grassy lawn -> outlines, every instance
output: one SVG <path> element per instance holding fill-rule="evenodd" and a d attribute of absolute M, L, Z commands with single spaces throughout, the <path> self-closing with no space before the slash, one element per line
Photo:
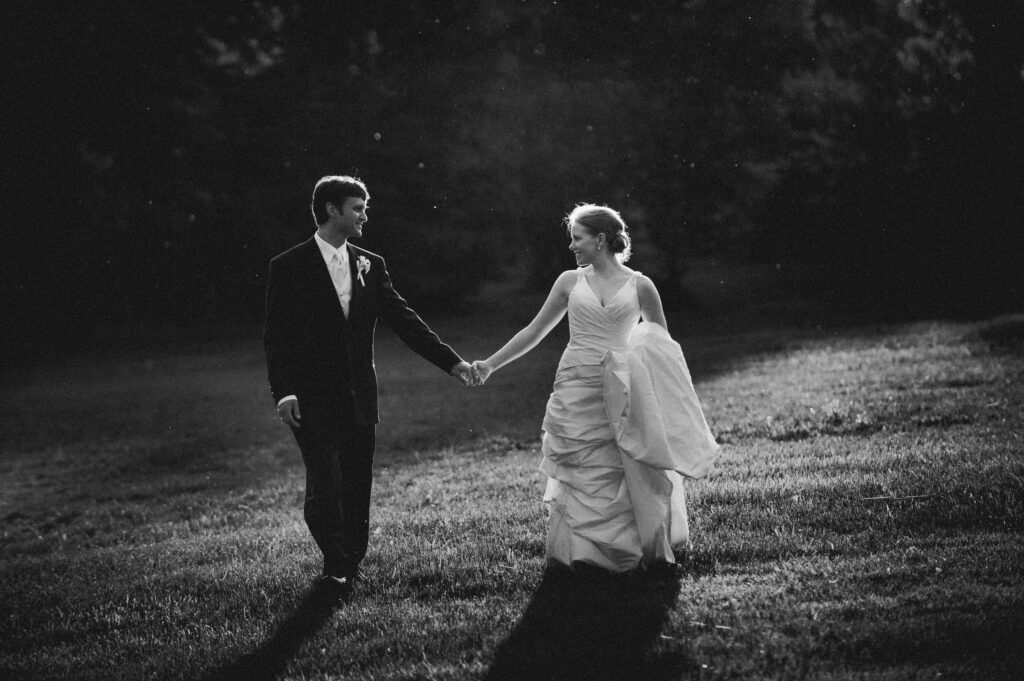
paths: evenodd
<path fill-rule="evenodd" d="M 273 418 L 258 342 L 239 342 L 174 354 L 57 362 L 2 386 L 5 415 L 0 437 L 0 677 L 7 679 L 794 679 L 1017 679 L 1024 675 L 1024 427 L 1024 317 L 981 323 L 935 323 L 811 332 L 769 331 L 700 336 L 689 329 L 679 333 L 712 426 L 726 447 L 711 477 L 687 485 L 694 544 L 679 574 L 613 577 L 546 570 L 537 431 L 563 339 L 556 337 L 476 391 L 465 390 L 383 334 L 378 345 L 383 415 L 366 583 L 347 604 L 331 607 L 311 588 L 320 560 L 301 518 L 302 465 L 292 438 Z M 429 321 L 467 358 L 490 354 L 524 318 L 497 329 L 459 317 Z"/>

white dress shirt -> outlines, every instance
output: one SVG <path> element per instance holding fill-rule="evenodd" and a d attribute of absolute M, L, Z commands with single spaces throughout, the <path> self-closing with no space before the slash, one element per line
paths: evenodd
<path fill-rule="evenodd" d="M 352 282 L 350 273 L 349 256 L 347 244 L 339 248 L 335 248 L 315 232 L 314 239 L 319 247 L 329 272 L 343 312 L 346 318 L 348 317 L 350 304 L 352 296 Z"/>
<path fill-rule="evenodd" d="M 314 238 L 322 254 L 340 303 L 344 316 L 348 318 L 352 294 L 352 279 L 350 274 L 349 253 L 346 245 L 336 248 L 315 233 Z M 279 400 L 278 406 L 289 400 L 297 399 L 296 395 L 288 395 Z"/>

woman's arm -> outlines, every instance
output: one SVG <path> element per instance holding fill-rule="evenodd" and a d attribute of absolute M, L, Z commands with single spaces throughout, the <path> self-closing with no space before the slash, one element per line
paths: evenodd
<path fill-rule="evenodd" d="M 474 366 L 480 374 L 481 380 L 486 380 L 490 373 L 513 361 L 535 347 L 558 323 L 564 315 L 567 308 L 568 297 L 577 276 L 576 271 L 571 270 L 562 273 L 556 281 L 540 310 L 533 320 L 513 337 L 499 350 L 486 360 L 474 362 Z"/>
<path fill-rule="evenodd" d="M 638 294 L 640 302 L 642 315 L 644 320 L 658 324 L 667 330 L 667 322 L 664 313 L 660 296 L 653 282 L 646 276 L 640 276 L 638 283 Z"/>

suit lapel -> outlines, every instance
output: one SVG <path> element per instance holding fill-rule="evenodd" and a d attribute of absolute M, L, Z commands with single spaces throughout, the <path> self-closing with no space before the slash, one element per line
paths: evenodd
<path fill-rule="evenodd" d="M 352 323 L 356 315 L 361 311 L 361 307 L 365 293 L 365 284 L 361 283 L 358 273 L 358 258 L 361 256 L 351 244 L 347 244 L 349 259 L 349 272 L 351 280 L 352 294 L 349 311 L 349 322 Z M 365 282 L 365 274 L 363 279 Z"/>

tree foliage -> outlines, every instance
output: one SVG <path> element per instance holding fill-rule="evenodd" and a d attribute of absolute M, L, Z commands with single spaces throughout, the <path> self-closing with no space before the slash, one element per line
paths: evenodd
<path fill-rule="evenodd" d="M 1011 37 L 1015 10 L 949 0 L 781 0 L 771 3 L 659 0 L 642 4 L 489 0 L 427 3 L 211 2 L 123 3 L 23 9 L 14 21 L 20 54 L 15 110 L 27 124 L 14 148 L 26 190 L 10 290 L 29 326 L 48 331 L 169 320 L 183 326 L 260 318 L 265 261 L 313 230 L 307 199 L 314 181 L 324 173 L 356 173 L 369 183 L 373 200 L 364 244 L 389 258 L 399 287 L 420 307 L 457 305 L 489 278 L 513 276 L 542 289 L 567 262 L 561 217 L 582 200 L 621 208 L 635 232 L 638 267 L 655 276 L 672 301 L 691 255 L 718 254 L 776 262 L 803 294 L 825 295 L 839 303 L 865 299 L 899 313 L 969 311 L 983 298 L 995 309 L 1020 301 L 1021 279 L 1009 257 L 1020 182 L 1021 52 Z M 49 247 L 75 254 L 69 261 L 38 256 Z"/>

